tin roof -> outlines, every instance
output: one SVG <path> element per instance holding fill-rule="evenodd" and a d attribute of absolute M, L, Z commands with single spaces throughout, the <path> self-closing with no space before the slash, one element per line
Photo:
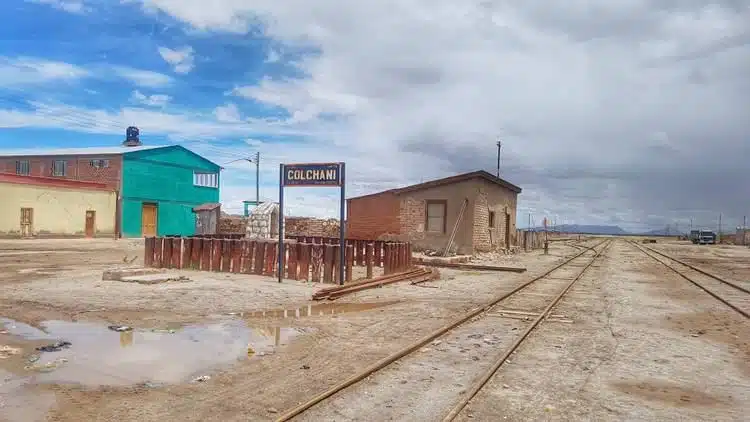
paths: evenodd
<path fill-rule="evenodd" d="M 470 179 L 479 178 L 483 179 L 517 193 L 521 193 L 521 188 L 484 170 L 470 172 L 417 184 L 370 194 L 354 197 L 346 199 L 357 199 L 385 193 L 389 193 L 397 195 L 404 193 L 422 190 L 435 187 L 462 182 Z"/>
<path fill-rule="evenodd" d="M 206 211 L 211 211 L 220 208 L 221 204 L 219 203 L 205 203 L 201 205 L 193 208 L 193 212 Z"/>
<path fill-rule="evenodd" d="M 132 152 L 164 148 L 169 147 L 169 145 L 162 145 L 160 146 L 147 146 L 127 147 L 123 146 L 105 147 L 92 147 L 70 148 L 42 148 L 14 149 L 0 150 L 0 157 L 31 156 L 65 156 L 88 155 L 117 155 Z"/>
<path fill-rule="evenodd" d="M 30 185 L 49 187 L 58 187 L 72 189 L 95 190 L 112 191 L 113 189 L 102 183 L 65 179 L 53 177 L 23 176 L 10 173 L 0 173 L 0 183 L 4 183 Z"/>

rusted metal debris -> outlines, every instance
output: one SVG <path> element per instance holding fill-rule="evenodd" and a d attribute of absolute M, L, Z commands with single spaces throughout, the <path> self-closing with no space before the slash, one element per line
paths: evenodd
<path fill-rule="evenodd" d="M 313 300 L 334 300 L 338 298 L 349 294 L 390 284 L 403 281 L 420 282 L 427 281 L 440 276 L 436 270 L 423 268 L 415 268 L 403 272 L 392 274 L 345 285 L 343 286 L 333 287 L 321 290 L 312 295 Z"/>
<path fill-rule="evenodd" d="M 526 268 L 518 267 L 508 267 L 476 264 L 429 261 L 419 258 L 414 258 L 414 263 L 421 265 L 435 267 L 451 268 L 455 269 L 468 270 L 495 271 L 522 273 L 526 271 Z"/>

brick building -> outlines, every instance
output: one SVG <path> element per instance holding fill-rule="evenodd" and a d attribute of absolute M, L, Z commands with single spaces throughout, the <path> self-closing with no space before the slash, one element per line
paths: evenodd
<path fill-rule="evenodd" d="M 517 197 L 522 189 L 485 171 L 477 171 L 368 195 L 347 199 L 347 236 L 351 238 L 373 239 L 392 237 L 410 241 L 419 249 L 444 250 L 455 227 L 455 236 L 451 249 L 463 254 L 506 248 L 516 244 L 516 219 Z"/>
<path fill-rule="evenodd" d="M 220 166 L 178 145 L 162 146 L 129 146 L 79 148 L 14 150 L 0 152 L 0 173 L 31 177 L 51 178 L 62 181 L 80 181 L 100 183 L 117 194 L 115 231 L 117 236 L 134 237 L 153 235 L 192 235 L 195 231 L 195 216 L 192 209 L 202 204 L 219 202 L 219 186 Z"/>

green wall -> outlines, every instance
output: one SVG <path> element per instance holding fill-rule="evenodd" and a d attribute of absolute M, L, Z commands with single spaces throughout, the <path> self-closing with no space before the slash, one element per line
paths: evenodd
<path fill-rule="evenodd" d="M 219 166 L 179 146 L 131 152 L 123 155 L 122 209 L 122 232 L 124 237 L 142 237 L 141 226 L 142 222 L 141 215 L 143 202 L 157 203 L 157 235 L 193 235 L 195 230 L 195 217 L 192 208 L 205 203 L 219 203 L 219 188 L 193 186 L 193 171 L 199 171 L 220 173 Z"/>

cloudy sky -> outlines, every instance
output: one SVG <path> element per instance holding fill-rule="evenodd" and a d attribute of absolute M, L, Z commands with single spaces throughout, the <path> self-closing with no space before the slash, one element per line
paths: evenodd
<path fill-rule="evenodd" d="M 137 125 L 146 144 L 180 143 L 221 164 L 261 151 L 261 199 L 276 199 L 279 162 L 346 161 L 350 196 L 482 168 L 494 172 L 497 138 L 503 139 L 501 176 L 525 189 L 519 201 L 519 226 L 525 226 L 530 213 L 537 225 L 545 215 L 559 223 L 616 224 L 631 230 L 662 228 L 668 224 L 716 226 L 721 212 L 724 226 L 737 226 L 750 211 L 750 0 L 708 2 L 692 0 L 526 1 L 385 0 L 373 1 L 316 0 L 2 0 L 0 35 L 0 147 L 115 145 L 123 139 L 125 126 Z M 290 214 L 335 217 L 337 192 L 329 188 L 299 189 L 287 191 Z M 242 199 L 254 199 L 254 168 L 247 162 L 226 165 L 221 196 L 229 210 L 240 210 Z"/>

